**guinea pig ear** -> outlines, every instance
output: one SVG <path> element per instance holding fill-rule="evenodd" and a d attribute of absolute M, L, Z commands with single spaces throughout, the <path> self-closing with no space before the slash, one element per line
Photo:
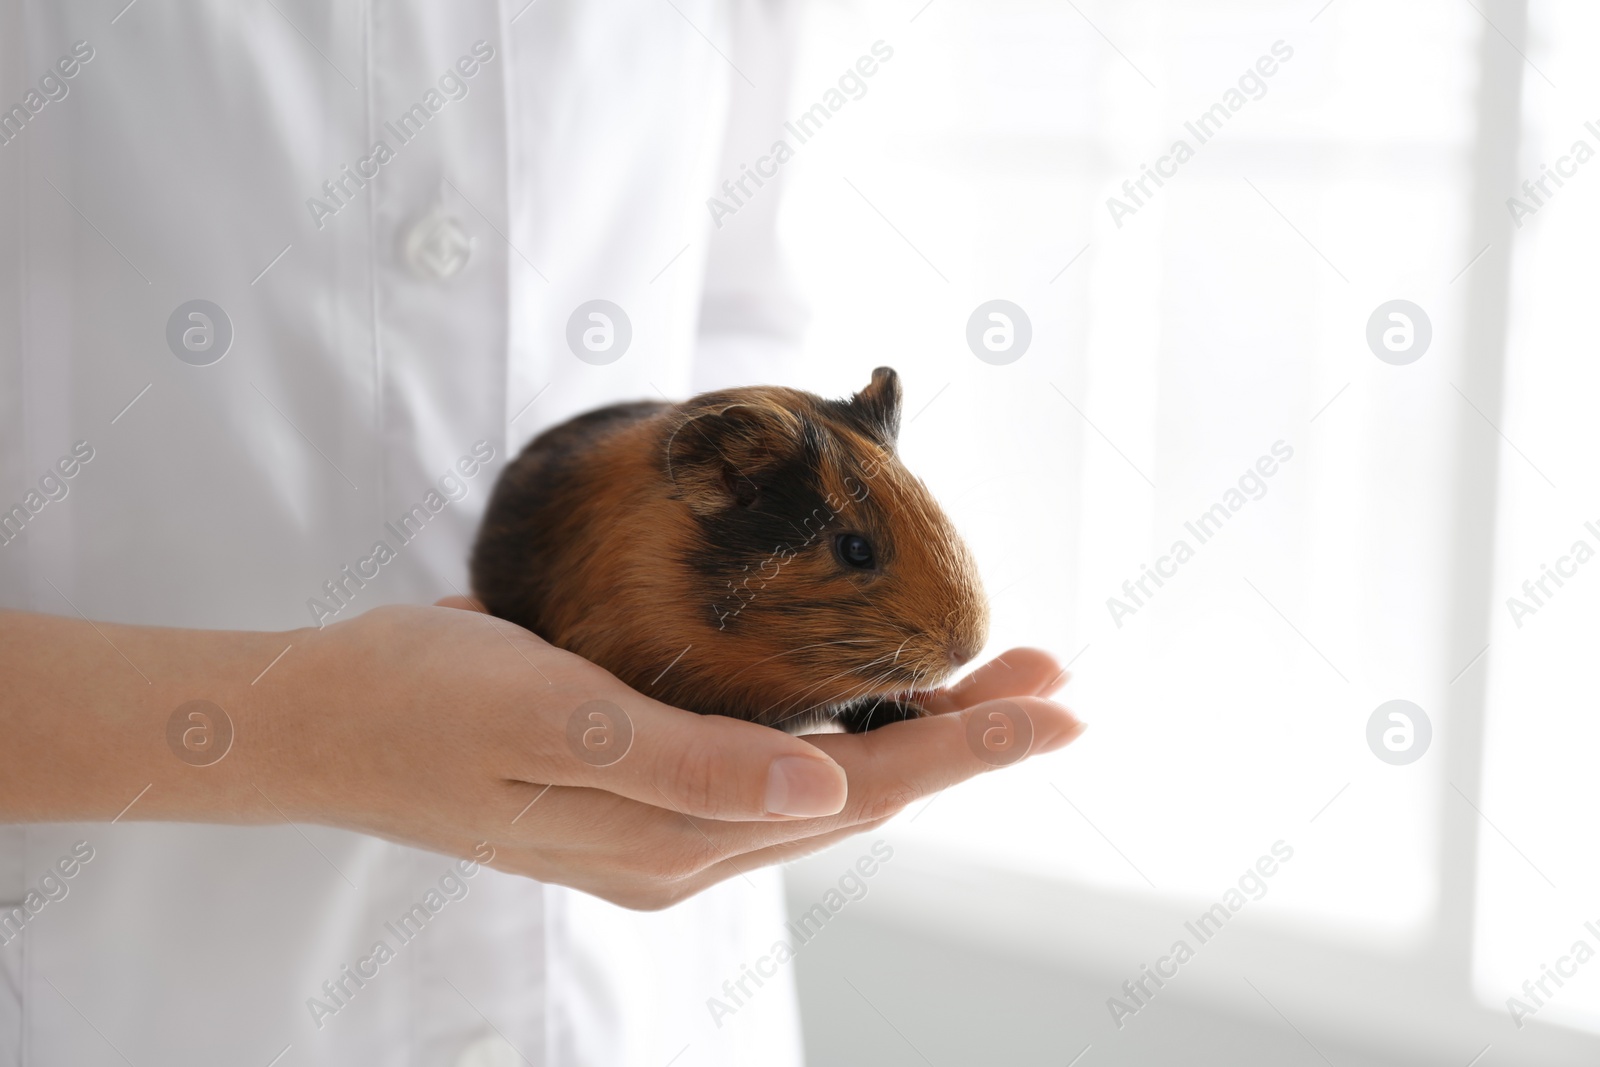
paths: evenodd
<path fill-rule="evenodd" d="M 900 426 L 902 393 L 898 374 L 891 367 L 879 367 L 873 371 L 870 384 L 852 397 L 848 403 L 849 407 L 888 444 L 892 446 L 896 442 Z"/>
<path fill-rule="evenodd" d="M 667 442 L 665 458 L 668 476 L 696 514 L 712 514 L 730 506 L 749 508 L 757 502 L 768 480 L 805 451 L 805 426 L 801 419 L 781 406 L 760 402 L 741 402 L 691 413 L 679 423 Z"/>

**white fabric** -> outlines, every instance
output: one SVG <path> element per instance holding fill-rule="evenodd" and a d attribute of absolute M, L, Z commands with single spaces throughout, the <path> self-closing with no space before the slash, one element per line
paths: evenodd
<path fill-rule="evenodd" d="M 93 53 L 0 147 L 0 510 L 18 503 L 81 440 L 94 454 L 0 551 L 0 605 L 125 622 L 219 628 L 306 626 L 321 592 L 482 440 L 496 456 L 335 618 L 389 602 L 426 602 L 466 587 L 465 558 L 484 499 L 505 458 L 543 426 L 595 405 L 737 380 L 782 380 L 773 356 L 798 324 L 772 256 L 773 187 L 716 231 L 704 204 L 745 142 L 779 126 L 788 73 L 782 44 L 787 7 L 763 0 L 313 3 L 66 5 L 43 0 L 0 0 L 0 108 L 10 109 L 82 40 Z M 782 932 L 781 892 L 774 872 L 752 873 L 660 914 L 632 914 L 572 892 L 484 870 L 319 1028 L 307 1004 L 450 871 L 451 859 L 324 827 L 241 828 L 128 822 L 0 828 L 0 901 L 15 900 L 80 840 L 95 852 L 15 940 L 0 946 L 0 1064 L 279 1064 L 798 1065 L 793 980 L 783 973 L 719 1029 L 705 1002 Z M 631 349 L 609 366 L 580 362 L 565 345 L 567 317 L 597 297 L 621 304 L 633 324 Z M 221 306 L 235 334 L 226 357 L 207 367 L 181 362 L 166 344 L 168 315 L 195 298 Z M 480 42 L 494 52 L 404 145 L 387 129 Z M 382 139 L 394 154 L 331 215 L 306 205 Z"/>

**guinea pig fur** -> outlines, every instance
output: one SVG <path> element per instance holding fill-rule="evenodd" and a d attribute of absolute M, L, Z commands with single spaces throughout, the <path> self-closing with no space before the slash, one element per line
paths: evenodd
<path fill-rule="evenodd" d="M 794 731 L 832 721 L 853 732 L 926 714 L 918 698 L 980 652 L 987 635 L 987 604 L 971 554 L 922 482 L 908 472 L 896 455 L 902 392 L 894 369 L 878 368 L 867 387 L 844 402 L 780 387 L 752 387 L 703 394 L 680 404 L 633 401 L 585 413 L 541 434 L 503 471 L 492 494 L 471 558 L 472 590 L 491 612 L 603 667 L 641 693 L 693 712 L 727 715 Z"/>

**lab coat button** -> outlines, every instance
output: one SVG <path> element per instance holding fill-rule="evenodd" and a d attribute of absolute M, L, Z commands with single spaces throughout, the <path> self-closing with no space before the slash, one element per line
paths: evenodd
<path fill-rule="evenodd" d="M 443 281 L 460 272 L 470 259 L 475 243 L 457 218 L 436 207 L 414 223 L 407 232 L 403 241 L 403 258 L 409 268 L 418 276 L 426 280 Z"/>
<path fill-rule="evenodd" d="M 466 1047 L 454 1061 L 454 1067 L 515 1067 L 522 1063 L 522 1057 L 516 1048 L 499 1035 L 487 1035 Z"/>

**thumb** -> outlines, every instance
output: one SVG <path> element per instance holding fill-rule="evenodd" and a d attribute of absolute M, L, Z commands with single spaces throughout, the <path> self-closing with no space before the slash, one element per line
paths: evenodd
<path fill-rule="evenodd" d="M 832 758 L 804 740 L 766 726 L 722 716 L 698 714 L 663 704 L 628 689 L 580 707 L 567 726 L 566 747 L 574 757 L 553 770 L 558 784 L 600 788 L 648 804 L 696 817 L 729 821 L 825 817 L 843 810 L 849 791 L 845 772 Z"/>

